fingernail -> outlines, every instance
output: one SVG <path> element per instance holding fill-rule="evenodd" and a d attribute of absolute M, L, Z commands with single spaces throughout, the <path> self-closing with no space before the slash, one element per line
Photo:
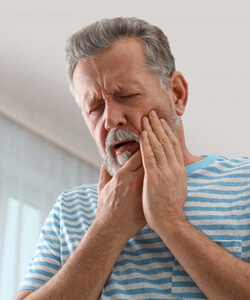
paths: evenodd
<path fill-rule="evenodd" d="M 145 124 L 149 124 L 148 118 L 146 117 L 144 117 L 143 120 Z"/>
<path fill-rule="evenodd" d="M 145 131 L 144 130 L 141 134 L 143 139 L 147 138 L 147 132 Z"/>
<path fill-rule="evenodd" d="M 160 118 L 160 122 L 164 125 L 166 124 L 166 120 L 162 118 Z"/>
<path fill-rule="evenodd" d="M 151 110 L 151 115 L 153 118 L 157 118 L 157 113 L 153 110 L 152 112 Z"/>

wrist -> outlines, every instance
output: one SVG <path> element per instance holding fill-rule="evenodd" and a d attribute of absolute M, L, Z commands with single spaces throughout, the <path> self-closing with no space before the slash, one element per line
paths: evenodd
<path fill-rule="evenodd" d="M 103 220 L 95 219 L 92 224 L 89 230 L 91 230 L 96 236 L 101 237 L 108 241 L 112 241 L 112 243 L 119 244 L 123 246 L 125 245 L 130 238 L 130 237 L 127 232 L 124 231 L 126 230 L 122 230 L 117 226 L 111 223 L 101 221 Z"/>
<path fill-rule="evenodd" d="M 161 224 L 158 228 L 157 233 L 158 233 L 160 237 L 164 237 L 177 236 L 179 231 L 180 232 L 183 231 L 186 227 L 191 225 L 186 218 L 185 214 L 184 213 L 182 214 L 177 216 L 171 217 L 166 218 Z"/>

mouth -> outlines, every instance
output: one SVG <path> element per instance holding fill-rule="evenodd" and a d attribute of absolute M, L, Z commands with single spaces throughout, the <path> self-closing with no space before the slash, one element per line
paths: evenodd
<path fill-rule="evenodd" d="M 121 154 L 126 151 L 130 151 L 134 153 L 135 152 L 139 149 L 139 143 L 134 140 L 124 140 L 116 142 L 112 145 L 115 150 L 115 152 L 117 155 Z"/>

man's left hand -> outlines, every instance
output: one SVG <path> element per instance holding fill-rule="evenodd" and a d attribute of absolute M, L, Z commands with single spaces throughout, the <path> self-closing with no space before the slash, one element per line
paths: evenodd
<path fill-rule="evenodd" d="M 142 121 L 143 131 L 141 135 L 141 150 L 143 161 L 144 170 L 145 172 L 143 186 L 143 209 L 148 226 L 161 236 L 164 230 L 166 235 L 166 229 L 170 226 L 174 226 L 180 221 L 186 220 L 183 208 L 187 195 L 187 174 L 184 163 L 182 151 L 178 140 L 164 119 L 159 119 L 155 111 L 151 111 L 148 117 L 144 117 Z"/>

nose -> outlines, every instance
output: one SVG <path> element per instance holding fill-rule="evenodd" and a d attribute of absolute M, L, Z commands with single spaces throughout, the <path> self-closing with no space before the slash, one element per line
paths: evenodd
<path fill-rule="evenodd" d="M 108 99 L 110 100 L 106 101 L 105 110 L 105 129 L 109 131 L 113 129 L 118 129 L 123 127 L 127 124 L 127 120 L 125 110 L 124 112 L 124 107 L 122 107 L 121 103 L 116 102 L 114 99 Z"/>

